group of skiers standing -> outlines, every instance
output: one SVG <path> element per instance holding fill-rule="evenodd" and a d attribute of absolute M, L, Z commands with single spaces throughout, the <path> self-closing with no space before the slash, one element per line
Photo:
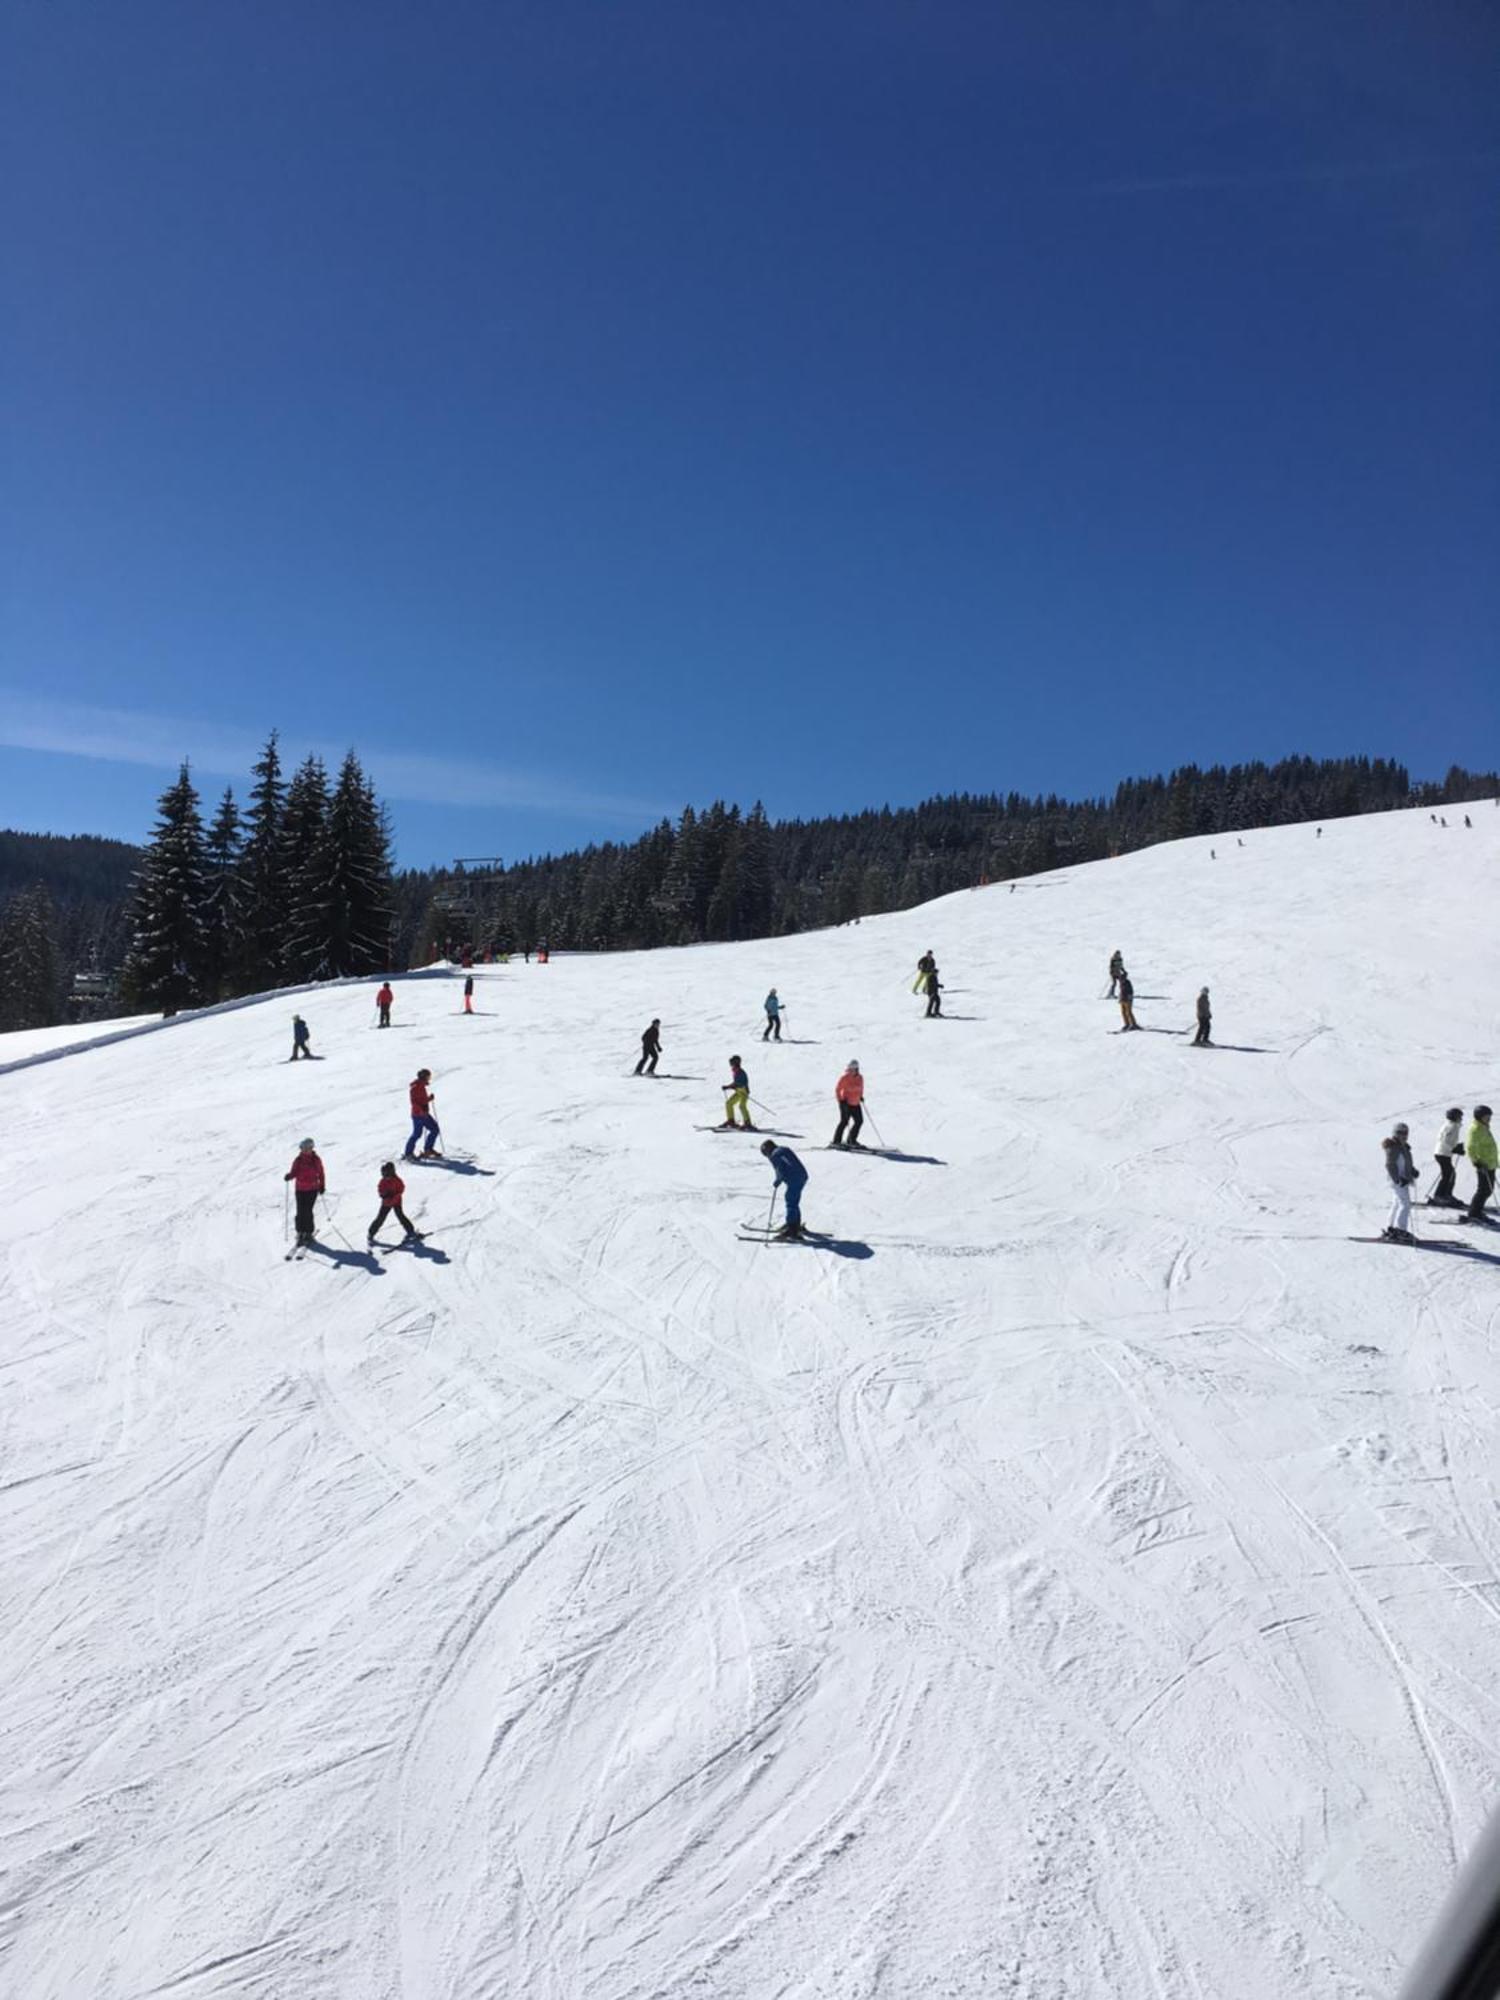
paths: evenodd
<path fill-rule="evenodd" d="M 1134 987 L 1124 963 L 1121 951 L 1117 948 L 1112 953 L 1109 962 L 1109 997 L 1118 998 L 1122 1019 L 1122 1032 L 1139 1030 L 1140 1026 L 1133 1013 Z M 1211 1046 L 1212 1011 L 1209 988 L 1205 985 L 1199 991 L 1195 1006 L 1196 1026 L 1192 1046 L 1201 1047 Z"/>
<path fill-rule="evenodd" d="M 1486 1223 L 1485 1210 L 1493 1192 L 1500 1155 L 1491 1123 L 1493 1110 L 1487 1105 L 1477 1105 L 1465 1142 L 1463 1135 L 1463 1108 L 1451 1106 L 1435 1143 L 1434 1154 L 1438 1170 L 1438 1184 L 1427 1205 L 1460 1209 L 1460 1223 Z M 1419 1176 L 1412 1157 L 1408 1124 L 1399 1121 L 1382 1143 L 1386 1176 L 1392 1192 L 1390 1216 L 1382 1235 L 1385 1240 L 1410 1244 L 1416 1241 L 1410 1227 L 1413 1192 Z M 1455 1194 L 1455 1160 L 1466 1155 L 1475 1171 L 1476 1183 L 1472 1197 L 1466 1206 Z"/>
<path fill-rule="evenodd" d="M 927 1003 L 924 1018 L 940 1017 L 942 988 L 937 965 L 933 954 L 929 948 L 918 961 L 916 977 L 912 991 L 926 996 Z"/>

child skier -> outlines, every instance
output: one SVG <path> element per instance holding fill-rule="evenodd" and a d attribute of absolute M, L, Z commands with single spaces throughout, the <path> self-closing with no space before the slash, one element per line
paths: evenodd
<path fill-rule="evenodd" d="M 394 1162 L 388 1161 L 382 1164 L 378 1190 L 380 1208 L 367 1233 L 367 1243 L 372 1245 L 376 1242 L 379 1231 L 388 1217 L 393 1214 L 404 1229 L 404 1241 L 422 1241 L 422 1233 L 417 1231 L 406 1216 L 402 1207 L 405 1185 L 396 1173 Z"/>
<path fill-rule="evenodd" d="M 315 1206 L 319 1197 L 327 1192 L 324 1168 L 311 1136 L 299 1141 L 299 1150 L 283 1180 L 293 1183 L 296 1209 L 296 1242 L 299 1247 L 310 1245 L 314 1239 Z"/>
<path fill-rule="evenodd" d="M 1435 1157 L 1439 1175 L 1439 1184 L 1430 1204 L 1457 1207 L 1462 1206 L 1455 1194 L 1455 1158 L 1463 1156 L 1462 1125 L 1463 1111 L 1461 1107 L 1451 1107 L 1446 1114 L 1446 1120 L 1435 1143 Z"/>
<path fill-rule="evenodd" d="M 766 1018 L 766 1025 L 762 1035 L 763 1042 L 773 1036 L 779 1042 L 781 1038 L 781 1004 L 776 990 L 773 986 L 768 993 L 763 1004 Z"/>
<path fill-rule="evenodd" d="M 1412 1202 L 1412 1187 L 1418 1177 L 1409 1145 L 1409 1127 L 1403 1122 L 1397 1122 L 1389 1137 L 1382 1141 L 1385 1158 L 1385 1170 L 1392 1189 L 1392 1202 L 1389 1222 L 1381 1234 L 1385 1240 L 1409 1244 L 1416 1241 L 1409 1227 Z"/>
<path fill-rule="evenodd" d="M 1196 1015 L 1197 1029 L 1192 1046 L 1210 1046 L 1212 1020 L 1209 990 L 1206 986 L 1201 989 L 1196 1001 Z"/>
<path fill-rule="evenodd" d="M 1123 1025 L 1121 1032 L 1139 1029 L 1134 1015 L 1133 1004 L 1134 988 L 1129 976 L 1122 968 L 1119 978 L 1119 1002 Z"/>
<path fill-rule="evenodd" d="M 839 1109 L 838 1125 L 831 1144 L 835 1148 L 863 1148 L 858 1135 L 861 1129 L 864 1115 L 862 1107 L 865 1086 L 858 1061 L 851 1059 L 836 1085 L 836 1099 Z M 846 1125 L 849 1133 L 845 1139 Z"/>
<path fill-rule="evenodd" d="M 474 981 L 472 974 L 465 979 L 464 990 L 464 1005 L 463 1010 L 465 1014 L 473 1014 L 473 1003 Z"/>
<path fill-rule="evenodd" d="M 929 953 L 929 967 L 925 987 L 927 1002 L 925 1018 L 934 1018 L 941 1016 L 941 984 L 936 963 L 932 962 Z"/>
<path fill-rule="evenodd" d="M 641 1055 L 634 1072 L 637 1077 L 643 1074 L 655 1075 L 657 1061 L 661 1052 L 660 1019 L 654 1016 L 641 1038 Z"/>
<path fill-rule="evenodd" d="M 386 980 L 377 992 L 376 1003 L 379 1012 L 378 1027 L 387 1028 L 391 1025 L 390 1017 L 394 996 L 390 984 Z"/>
<path fill-rule="evenodd" d="M 731 1082 L 720 1087 L 727 1092 L 724 1108 L 726 1116 L 719 1129 L 724 1130 L 735 1129 L 737 1122 L 735 1114 L 737 1110 L 743 1114 L 743 1129 L 754 1130 L 749 1113 L 749 1100 L 750 1090 L 748 1073 L 743 1069 L 739 1055 L 733 1055 L 729 1058 L 731 1069 Z"/>
<path fill-rule="evenodd" d="M 408 1160 L 416 1157 L 417 1139 L 426 1133 L 426 1140 L 422 1157 L 427 1158 L 434 1154 L 441 1130 L 430 1110 L 435 1095 L 430 1088 L 431 1071 L 422 1067 L 410 1086 L 409 1095 L 413 1129 L 402 1156 Z"/>
<path fill-rule="evenodd" d="M 779 1240 L 798 1240 L 804 1235 L 800 1206 L 802 1193 L 808 1179 L 808 1170 L 791 1148 L 766 1139 L 760 1149 L 773 1168 L 775 1185 L 783 1187 L 785 1192 L 785 1223 L 775 1234 Z"/>
<path fill-rule="evenodd" d="M 1500 1163 L 1500 1151 L 1491 1128 L 1492 1109 L 1485 1105 L 1477 1105 L 1467 1139 L 1467 1153 L 1476 1173 L 1476 1187 L 1469 1206 L 1461 1220 L 1469 1222 L 1483 1222 L 1485 1207 L 1494 1189 L 1497 1167 Z"/>
<path fill-rule="evenodd" d="M 293 1023 L 293 1049 L 289 1060 L 294 1061 L 303 1058 L 311 1059 L 309 1032 L 308 1025 L 300 1014 L 294 1014 Z"/>

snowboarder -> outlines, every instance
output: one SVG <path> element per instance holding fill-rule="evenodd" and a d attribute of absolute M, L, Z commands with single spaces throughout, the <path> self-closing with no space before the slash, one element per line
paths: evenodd
<path fill-rule="evenodd" d="M 367 1233 L 367 1244 L 374 1244 L 381 1228 L 392 1213 L 405 1231 L 404 1240 L 409 1242 L 421 1240 L 421 1233 L 417 1232 L 405 1214 L 402 1205 L 406 1185 L 397 1175 L 394 1162 L 388 1161 L 382 1164 L 378 1190 L 380 1208 Z"/>
<path fill-rule="evenodd" d="M 731 1069 L 731 1082 L 720 1087 L 727 1093 L 724 1106 L 725 1116 L 720 1129 L 735 1129 L 737 1122 L 735 1115 L 737 1108 L 743 1115 L 743 1129 L 754 1130 L 749 1113 L 749 1079 L 738 1055 L 733 1055 L 729 1058 Z"/>
<path fill-rule="evenodd" d="M 768 993 L 763 1004 L 766 1018 L 766 1025 L 762 1035 L 763 1042 L 773 1036 L 778 1042 L 781 1038 L 781 1004 L 776 990 L 773 986 Z"/>
<path fill-rule="evenodd" d="M 1108 997 L 1116 998 L 1118 982 L 1124 975 L 1126 970 L 1121 951 L 1117 947 L 1111 955 L 1109 962 L 1109 988 Z"/>
<path fill-rule="evenodd" d="M 474 978 L 471 974 L 465 978 L 464 989 L 464 1005 L 463 1010 L 465 1014 L 473 1014 L 473 1006 Z"/>
<path fill-rule="evenodd" d="M 862 1106 L 865 1086 L 858 1061 L 851 1059 L 836 1085 L 836 1098 L 839 1108 L 838 1124 L 831 1145 L 836 1148 L 855 1147 L 863 1149 L 859 1137 L 864 1115 Z M 848 1129 L 847 1141 L 845 1137 L 846 1125 Z"/>
<path fill-rule="evenodd" d="M 1205 986 L 1200 990 L 1196 1003 L 1196 1013 L 1197 1029 L 1192 1046 L 1211 1046 L 1211 1028 L 1212 1022 L 1209 989 Z"/>
<path fill-rule="evenodd" d="M 1469 1206 L 1461 1220 L 1469 1222 L 1485 1221 L 1484 1211 L 1495 1185 L 1497 1167 L 1500 1163 L 1500 1151 L 1491 1127 L 1492 1109 L 1486 1105 L 1477 1105 L 1467 1139 L 1467 1155 L 1476 1172 L 1476 1187 Z"/>
<path fill-rule="evenodd" d="M 766 1139 L 760 1149 L 773 1168 L 776 1185 L 785 1189 L 785 1223 L 775 1234 L 779 1240 L 796 1240 L 804 1235 L 800 1206 L 802 1193 L 808 1179 L 808 1171 L 791 1147 Z"/>
<path fill-rule="evenodd" d="M 641 1038 L 641 1056 L 633 1073 L 637 1076 L 644 1074 L 655 1075 L 657 1061 L 661 1052 L 660 1019 L 654 1016 Z"/>
<path fill-rule="evenodd" d="M 935 958 L 929 949 L 919 958 L 912 988 L 913 993 L 919 993 L 925 990 L 928 977 L 935 969 Z"/>
<path fill-rule="evenodd" d="M 1432 1198 L 1431 1205 L 1459 1207 L 1463 1205 L 1455 1195 L 1455 1158 L 1463 1156 L 1462 1123 L 1463 1111 L 1461 1107 L 1451 1107 L 1446 1114 L 1446 1120 L 1435 1143 L 1435 1157 L 1439 1175 L 1439 1184 Z"/>
<path fill-rule="evenodd" d="M 403 1152 L 403 1158 L 410 1159 L 415 1158 L 417 1141 L 425 1132 L 426 1140 L 422 1156 L 430 1157 L 434 1154 L 441 1130 L 430 1109 L 435 1095 L 430 1088 L 431 1071 L 422 1067 L 410 1085 L 409 1094 L 412 1123 L 412 1131 Z"/>
<path fill-rule="evenodd" d="M 390 1019 L 394 996 L 390 984 L 386 980 L 376 994 L 376 1003 L 378 1011 L 378 1027 L 387 1028 L 392 1024 Z"/>
<path fill-rule="evenodd" d="M 1391 1136 L 1382 1141 L 1385 1158 L 1385 1170 L 1392 1189 L 1392 1202 L 1389 1222 L 1381 1234 L 1385 1240 L 1411 1244 L 1416 1241 L 1410 1229 L 1412 1189 L 1417 1177 L 1409 1142 L 1409 1128 L 1403 1121 L 1394 1125 Z"/>
<path fill-rule="evenodd" d="M 294 1061 L 300 1058 L 312 1059 L 311 1055 L 308 1024 L 300 1014 L 293 1014 L 293 1049 L 289 1060 Z"/>
<path fill-rule="evenodd" d="M 326 1193 L 325 1171 L 312 1138 L 308 1137 L 299 1141 L 299 1149 L 284 1180 L 293 1184 L 296 1208 L 296 1245 L 303 1248 L 314 1241 L 315 1206 L 318 1198 Z"/>
<path fill-rule="evenodd" d="M 1122 968 L 1119 977 L 1118 996 L 1123 1025 L 1121 1032 L 1136 1030 L 1139 1025 L 1134 1017 L 1133 1004 L 1134 987 L 1128 973 Z"/>
<path fill-rule="evenodd" d="M 927 975 L 926 986 L 927 1004 L 925 1018 L 933 1018 L 941 1015 L 941 984 L 936 963 L 932 961 Z"/>

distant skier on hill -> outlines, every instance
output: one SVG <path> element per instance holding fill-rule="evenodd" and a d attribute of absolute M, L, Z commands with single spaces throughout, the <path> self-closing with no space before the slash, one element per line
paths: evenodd
<path fill-rule="evenodd" d="M 1461 1220 L 1476 1223 L 1485 1221 L 1484 1211 L 1494 1188 L 1497 1168 L 1500 1164 L 1500 1155 L 1491 1125 L 1492 1109 L 1486 1105 L 1477 1105 L 1467 1139 L 1467 1154 L 1476 1174 L 1476 1187 L 1470 1204 Z"/>
<path fill-rule="evenodd" d="M 464 1002 L 463 1013 L 471 1015 L 473 1012 L 474 978 L 471 973 L 465 980 L 463 992 L 464 996 Z"/>
<path fill-rule="evenodd" d="M 1109 962 L 1109 988 L 1108 997 L 1116 998 L 1118 982 L 1125 973 L 1125 966 L 1121 952 L 1117 947 L 1111 955 Z"/>
<path fill-rule="evenodd" d="M 763 1004 L 766 1018 L 766 1024 L 762 1037 L 763 1041 L 773 1037 L 779 1042 L 781 1038 L 781 1004 L 776 990 L 773 986 L 768 993 Z"/>
<path fill-rule="evenodd" d="M 312 1059 L 308 1024 L 300 1014 L 293 1014 L 293 1049 L 289 1060 L 294 1061 L 300 1058 Z"/>
<path fill-rule="evenodd" d="M 1211 1046 L 1211 1029 L 1212 1021 L 1209 988 L 1205 986 L 1200 990 L 1196 1003 L 1196 1015 L 1197 1029 L 1192 1046 Z"/>
<path fill-rule="evenodd" d="M 431 1071 L 422 1067 L 409 1087 L 409 1096 L 412 1121 L 412 1131 L 403 1152 L 403 1158 L 410 1159 L 415 1158 L 417 1141 L 425 1132 L 426 1140 L 422 1157 L 431 1157 L 436 1150 L 441 1129 L 430 1111 L 435 1096 L 430 1087 Z"/>
<path fill-rule="evenodd" d="M 656 1073 L 656 1064 L 661 1052 L 660 1019 L 655 1016 L 641 1038 L 641 1056 L 633 1073 L 637 1076 Z"/>
<path fill-rule="evenodd" d="M 1438 1186 L 1433 1196 L 1431 1205 L 1459 1207 L 1463 1205 L 1455 1195 L 1455 1158 L 1463 1156 L 1462 1122 L 1463 1112 L 1462 1107 L 1451 1107 L 1446 1114 L 1446 1118 L 1435 1143 L 1434 1153 L 1439 1175 Z"/>
<path fill-rule="evenodd" d="M 421 1233 L 416 1230 L 405 1214 L 402 1205 L 406 1185 L 397 1175 L 394 1162 L 388 1161 L 382 1164 L 378 1190 L 380 1207 L 367 1232 L 367 1243 L 373 1245 L 381 1228 L 392 1213 L 405 1231 L 404 1241 L 421 1241 Z"/>
<path fill-rule="evenodd" d="M 750 1088 L 748 1074 L 743 1068 L 739 1055 L 730 1055 L 731 1081 L 721 1087 L 727 1092 L 724 1105 L 725 1117 L 720 1129 L 734 1129 L 737 1122 L 735 1114 L 737 1110 L 743 1114 L 743 1129 L 755 1130 L 749 1115 Z"/>
<path fill-rule="evenodd" d="M 935 958 L 929 949 L 919 959 L 917 963 L 916 975 L 913 982 L 912 991 L 918 993 L 925 991 L 928 978 L 935 970 Z"/>
<path fill-rule="evenodd" d="M 1392 1201 L 1389 1221 L 1382 1233 L 1384 1239 L 1409 1244 L 1415 1241 L 1410 1228 L 1412 1189 L 1417 1177 L 1409 1142 L 1409 1127 L 1403 1122 L 1398 1122 L 1389 1137 L 1382 1141 L 1386 1174 L 1392 1189 Z"/>
<path fill-rule="evenodd" d="M 1133 1003 L 1134 992 L 1133 983 L 1128 974 L 1122 969 L 1119 977 L 1118 996 L 1123 1025 L 1121 1032 L 1136 1030 L 1139 1026 L 1134 1016 Z"/>
<path fill-rule="evenodd" d="M 941 985 L 938 967 L 933 961 L 928 972 L 925 989 L 927 997 L 925 1018 L 933 1018 L 941 1016 Z"/>
<path fill-rule="evenodd" d="M 760 1149 L 773 1168 L 775 1185 L 784 1188 L 785 1220 L 783 1227 L 775 1233 L 780 1240 L 795 1240 L 801 1238 L 804 1232 L 801 1215 L 801 1196 L 808 1179 L 808 1171 L 791 1147 L 766 1139 Z"/>
<path fill-rule="evenodd" d="M 376 1004 L 378 1011 L 378 1027 L 387 1028 L 391 1025 L 391 1012 L 394 996 L 390 985 L 387 980 L 381 986 L 376 995 Z"/>
<path fill-rule="evenodd" d="M 863 1104 L 865 1085 L 858 1061 L 851 1059 L 836 1085 L 835 1095 L 839 1110 L 838 1125 L 830 1145 L 836 1148 L 863 1148 L 859 1136 L 864 1117 Z"/>
<path fill-rule="evenodd" d="M 326 1193 L 326 1178 L 323 1164 L 317 1153 L 314 1140 L 310 1136 L 299 1141 L 299 1149 L 284 1180 L 293 1184 L 296 1209 L 296 1245 L 304 1248 L 314 1241 L 315 1206 L 319 1197 Z"/>

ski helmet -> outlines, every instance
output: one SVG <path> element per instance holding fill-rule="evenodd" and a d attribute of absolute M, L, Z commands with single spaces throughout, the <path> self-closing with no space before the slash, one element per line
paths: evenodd
<path fill-rule="evenodd" d="M 763 1155 L 771 1155 L 775 1150 L 775 1142 L 770 1139 L 765 1139 L 759 1148 Z"/>
<path fill-rule="evenodd" d="M 1409 1132 L 1409 1128 L 1407 1124 L 1403 1122 L 1397 1122 L 1393 1128 L 1393 1136 L 1404 1137 L 1408 1136 Z"/>
<path fill-rule="evenodd" d="M 430 1069 L 423 1067 L 417 1073 L 418 1079 L 424 1081 L 430 1078 L 431 1073 Z"/>
<path fill-rule="evenodd" d="M 1476 1118 L 1488 1118 L 1492 1115 L 1491 1108 L 1487 1105 L 1476 1105 L 1474 1114 Z"/>
<path fill-rule="evenodd" d="M 382 1174 L 388 1176 L 394 1175 L 395 1171 L 395 1166 L 393 1161 L 387 1161 L 382 1163 L 381 1170 Z"/>
<path fill-rule="evenodd" d="M 1457 1120 L 1462 1118 L 1463 1114 L 1462 1107 L 1450 1107 L 1445 1116 L 1451 1120 Z"/>
<path fill-rule="evenodd" d="M 310 1137 L 304 1137 L 299 1142 L 299 1150 L 315 1150 L 315 1140 Z"/>

